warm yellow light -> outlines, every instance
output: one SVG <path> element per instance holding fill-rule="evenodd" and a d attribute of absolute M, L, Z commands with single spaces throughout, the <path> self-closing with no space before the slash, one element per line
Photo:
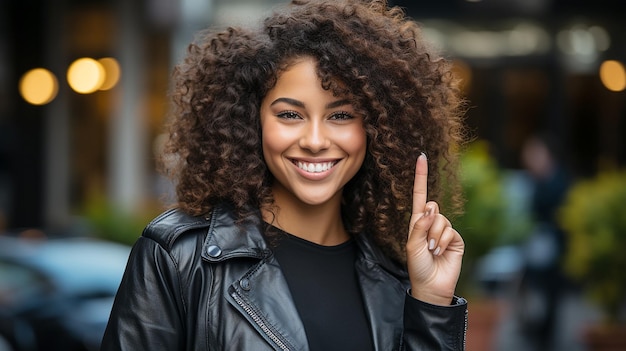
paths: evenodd
<path fill-rule="evenodd" d="M 472 72 L 471 68 L 465 61 L 459 60 L 455 60 L 452 69 L 456 76 L 459 80 L 459 86 L 462 90 L 467 92 L 471 85 L 472 79 Z"/>
<path fill-rule="evenodd" d="M 100 88 L 100 90 L 108 90 L 114 87 L 118 83 L 120 76 L 120 66 L 117 60 L 113 58 L 108 57 L 102 58 L 97 61 L 104 67 L 106 73 L 104 82 Z"/>
<path fill-rule="evenodd" d="M 67 76 L 68 83 L 72 89 L 79 93 L 85 94 L 92 93 L 101 88 L 105 80 L 105 69 L 99 62 L 91 58 L 80 58 L 73 62 L 68 69 Z"/>
<path fill-rule="evenodd" d="M 35 68 L 25 73 L 19 81 L 19 90 L 22 97 L 29 103 L 35 105 L 43 105 L 52 101 L 56 96 L 58 92 L 58 83 L 56 78 L 53 73 L 43 68 Z"/>
<path fill-rule="evenodd" d="M 608 90 L 616 92 L 623 91 L 626 87 L 626 71 L 623 65 L 619 61 L 611 60 L 607 60 L 602 63 L 600 67 L 599 72 L 600 78 L 603 84 Z"/>

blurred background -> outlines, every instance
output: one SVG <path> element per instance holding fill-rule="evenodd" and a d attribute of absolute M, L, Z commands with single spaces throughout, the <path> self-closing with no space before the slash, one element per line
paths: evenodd
<path fill-rule="evenodd" d="M 404 7 L 409 15 L 422 24 L 425 36 L 453 61 L 470 104 L 466 119 L 474 140 L 464 152 L 461 178 L 467 197 L 466 213 L 453 223 L 466 239 L 467 251 L 458 293 L 471 299 L 467 350 L 596 350 L 595 332 L 623 328 L 626 291 L 626 239 L 626 71 L 626 2 L 609 0 L 396 0 L 389 3 Z M 107 306 L 119 282 L 130 245 L 137 239 L 146 223 L 172 201 L 171 185 L 155 172 L 154 160 L 162 141 L 162 126 L 168 110 L 167 93 L 171 69 L 182 57 L 195 32 L 204 27 L 249 23 L 285 0 L 0 0 L 0 237 L 0 305 L 0 350 L 95 349 L 108 314 Z M 30 265 L 57 243 L 66 249 L 56 258 L 93 274 L 107 275 L 108 287 L 67 288 L 57 276 L 80 275 L 51 264 Z M 101 260 L 109 269 L 95 268 L 70 254 L 89 251 L 81 244 L 106 248 Z M 89 306 L 80 317 L 76 305 Z M 601 341 L 619 339 L 602 333 Z M 68 319 L 86 318 L 69 326 Z"/>

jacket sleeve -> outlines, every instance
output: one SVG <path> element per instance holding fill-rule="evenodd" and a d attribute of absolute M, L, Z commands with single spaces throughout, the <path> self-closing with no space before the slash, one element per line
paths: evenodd
<path fill-rule="evenodd" d="M 404 334 L 403 341 L 404 345 L 403 350 L 421 350 L 419 351 L 431 350 L 460 351 L 465 350 L 465 339 L 467 327 L 467 301 L 462 298 L 455 297 L 450 306 L 440 306 L 434 305 L 415 299 L 407 292 L 405 299 L 404 318 Z"/>
<path fill-rule="evenodd" d="M 180 291 L 180 282 L 177 272 L 175 262 L 167 251 L 154 240 L 144 237 L 140 237 L 132 249 L 120 286 L 116 295 L 111 313 L 101 346 L 101 351 L 126 350 L 183 350 L 185 337 L 182 319 L 184 307 Z"/>

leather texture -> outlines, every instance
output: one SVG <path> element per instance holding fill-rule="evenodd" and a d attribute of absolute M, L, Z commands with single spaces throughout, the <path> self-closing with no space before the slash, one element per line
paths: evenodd
<path fill-rule="evenodd" d="M 176 209 L 166 211 L 149 224 L 133 248 L 114 304 L 101 347 L 102 351 L 117 350 L 291 350 L 308 351 L 305 330 L 297 312 L 282 272 L 260 230 L 262 224 L 258 216 L 252 216 L 241 222 L 235 222 L 235 217 L 227 206 L 222 205 L 215 208 L 207 218 L 189 216 Z M 359 249 L 356 267 L 376 350 L 463 350 L 467 325 L 467 302 L 461 298 L 455 298 L 451 306 L 435 306 L 413 299 L 408 292 L 409 283 L 406 271 L 383 254 L 364 233 L 356 236 Z"/>

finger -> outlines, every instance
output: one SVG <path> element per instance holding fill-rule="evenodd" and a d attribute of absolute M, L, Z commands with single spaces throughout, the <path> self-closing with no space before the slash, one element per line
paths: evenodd
<path fill-rule="evenodd" d="M 443 231 L 440 236 L 438 241 L 434 249 L 432 252 L 434 256 L 439 256 L 443 254 L 448 248 L 451 242 L 459 235 L 457 231 L 451 226 L 447 226 Z"/>
<path fill-rule="evenodd" d="M 413 189 L 413 201 L 412 214 L 416 215 L 425 212 L 425 208 L 427 200 L 428 169 L 428 163 L 426 155 L 423 152 L 417 159 L 416 163 L 414 184 Z"/>
<path fill-rule="evenodd" d="M 432 226 L 436 219 L 439 212 L 439 207 L 437 203 L 432 201 L 426 203 L 423 213 L 419 213 L 415 216 L 414 223 L 412 224 L 408 239 L 411 240 L 412 236 L 418 232 L 417 237 L 415 240 L 419 240 L 421 242 L 426 242 L 428 234 L 431 230 Z"/>
<path fill-rule="evenodd" d="M 431 222 L 428 228 L 425 239 L 427 241 L 429 250 L 434 250 L 438 242 L 441 235 L 446 227 L 451 225 L 447 218 L 439 213 L 439 208 L 437 203 L 433 202 L 428 202 L 426 206 L 428 212 L 432 213 L 431 217 Z"/>

